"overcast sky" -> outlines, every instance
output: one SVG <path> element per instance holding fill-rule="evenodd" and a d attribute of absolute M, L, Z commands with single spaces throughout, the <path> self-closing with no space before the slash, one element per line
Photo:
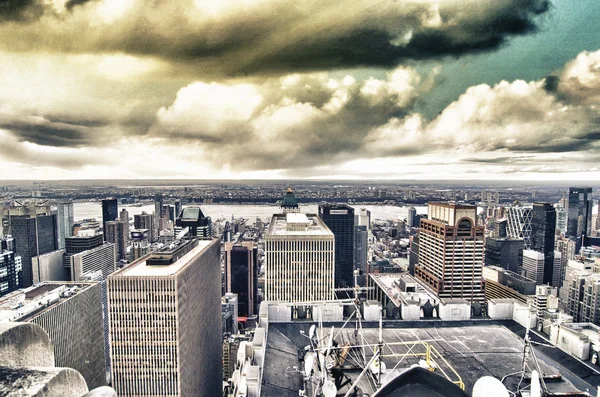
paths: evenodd
<path fill-rule="evenodd" d="M 600 180 L 600 38 L 597 17 L 600 13 L 599 0 L 178 0 L 0 0 L 0 179 L 172 178 L 223 179 L 259 178 L 440 179 Z"/>

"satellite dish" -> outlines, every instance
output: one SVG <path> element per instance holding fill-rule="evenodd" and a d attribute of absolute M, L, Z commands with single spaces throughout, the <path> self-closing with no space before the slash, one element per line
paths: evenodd
<path fill-rule="evenodd" d="M 328 380 L 323 384 L 322 389 L 322 393 L 324 397 L 336 397 L 337 395 L 337 389 L 335 385 L 332 381 Z"/>
<path fill-rule="evenodd" d="M 304 369 L 305 377 L 310 377 L 314 367 L 314 356 L 312 353 L 308 353 L 305 357 L 305 363 L 304 361 L 305 367 Z"/>
<path fill-rule="evenodd" d="M 531 376 L 531 384 L 530 388 L 531 392 L 531 397 L 542 397 L 540 380 L 539 374 L 537 370 L 533 370 Z"/>
<path fill-rule="evenodd" d="M 506 388 L 501 381 L 491 376 L 485 376 L 477 380 L 473 388 L 472 397 L 509 397 L 509 394 Z"/>
<path fill-rule="evenodd" d="M 309 332 L 309 338 L 313 339 L 312 338 L 314 337 L 316 329 L 316 327 L 314 324 L 310 327 Z"/>

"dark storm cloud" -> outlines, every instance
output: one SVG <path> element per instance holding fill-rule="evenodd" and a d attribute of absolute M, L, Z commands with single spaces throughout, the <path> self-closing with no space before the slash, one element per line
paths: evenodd
<path fill-rule="evenodd" d="M 555 93 L 557 91 L 560 80 L 559 76 L 554 76 L 550 75 L 552 76 L 547 76 L 544 80 L 544 88 L 547 92 L 551 93 Z"/>
<path fill-rule="evenodd" d="M 2 0 L 0 3 L 0 23 L 5 22 L 28 22 L 37 19 L 43 15 L 45 7 L 37 0 Z"/>
<path fill-rule="evenodd" d="M 484 2 L 478 0 L 426 2 L 385 0 L 377 3 L 362 0 L 349 4 L 337 1 L 307 0 L 291 7 L 288 0 L 265 0 L 251 5 L 244 3 L 206 3 L 210 10 L 196 10 L 191 0 L 176 2 L 158 0 L 135 3 L 125 14 L 108 23 L 97 23 L 98 15 L 92 11 L 102 0 L 69 0 L 65 8 L 74 12 L 62 14 L 55 10 L 47 10 L 46 15 L 55 17 L 28 24 L 19 29 L 0 31 L 7 39 L 0 43 L 3 48 L 14 51 L 51 50 L 78 53 L 104 52 L 109 53 L 121 52 L 166 59 L 205 74 L 238 75 L 346 68 L 359 66 L 391 67 L 406 59 L 429 59 L 447 56 L 454 56 L 494 49 L 506 42 L 509 37 L 534 32 L 541 16 L 549 10 L 549 0 L 503 0 Z M 34 9 L 43 12 L 41 3 L 31 0 L 13 12 L 11 19 L 20 18 Z M 218 8 L 214 15 L 205 16 L 214 7 Z"/>

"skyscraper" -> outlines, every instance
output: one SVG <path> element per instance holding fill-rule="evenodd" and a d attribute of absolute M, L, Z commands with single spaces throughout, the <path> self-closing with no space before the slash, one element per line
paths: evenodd
<path fill-rule="evenodd" d="M 210 217 L 205 216 L 200 207 L 185 207 L 182 211 L 176 221 L 176 233 L 187 227 L 189 227 L 188 235 L 192 237 L 198 237 L 205 238 L 212 237 L 212 222 Z"/>
<path fill-rule="evenodd" d="M 49 337 L 54 349 L 54 358 L 57 366 L 73 368 L 81 373 L 90 389 L 106 385 L 105 358 L 103 331 L 103 318 L 101 300 L 101 286 L 95 282 L 70 283 L 66 282 L 45 282 L 39 285 L 23 290 L 16 291 L 0 300 L 0 321 L 8 321 L 29 322 L 37 324 L 45 330 Z M 13 301 L 19 301 L 20 305 L 14 305 Z"/>
<path fill-rule="evenodd" d="M 319 216 L 335 236 L 335 288 L 354 287 L 354 282 L 353 274 L 354 266 L 354 209 L 346 204 L 324 204 L 318 206 L 318 212 Z"/>
<path fill-rule="evenodd" d="M 274 214 L 265 237 L 265 300 L 283 302 L 304 302 L 320 300 L 331 300 L 334 296 L 334 281 L 335 277 L 334 258 L 334 235 L 318 216 L 312 214 L 289 213 L 285 214 Z"/>
<path fill-rule="evenodd" d="M 482 282 L 482 272 L 484 257 L 484 226 L 478 226 L 476 222 L 477 216 L 477 206 L 461 205 L 450 203 L 429 203 L 428 219 L 421 219 L 419 234 L 419 251 L 418 263 L 415 267 L 415 276 L 430 286 L 442 299 L 449 298 L 462 298 L 483 303 L 484 293 Z"/>
<path fill-rule="evenodd" d="M 299 206 L 292 189 L 288 188 L 285 194 L 280 206 L 284 214 L 287 213 L 296 213 L 300 212 L 300 210 Z"/>
<path fill-rule="evenodd" d="M 162 217 L 163 202 L 163 198 L 162 194 L 155 194 L 154 202 L 155 212 L 159 219 Z"/>
<path fill-rule="evenodd" d="M 110 221 L 115 221 L 118 217 L 118 206 L 117 199 L 106 199 L 102 201 L 102 213 L 104 240 L 107 241 L 106 223 Z"/>
<path fill-rule="evenodd" d="M 242 242 L 237 244 L 231 243 L 225 243 L 226 269 L 226 280 L 225 292 L 236 294 L 238 298 L 238 312 L 240 316 L 252 316 L 258 313 L 258 266 L 257 262 L 258 258 L 258 249 L 255 243 L 251 242 Z"/>
<path fill-rule="evenodd" d="M 360 270 L 362 274 L 367 274 L 368 248 L 368 229 L 366 225 L 359 225 L 355 226 L 354 239 L 354 268 Z"/>
<path fill-rule="evenodd" d="M 532 250 L 523 250 L 523 268 L 526 277 L 535 280 L 536 285 L 540 285 L 544 284 L 545 266 L 545 258 L 544 253 Z"/>
<path fill-rule="evenodd" d="M 520 205 L 506 208 L 507 226 L 507 236 L 514 239 L 523 239 L 524 249 L 531 249 L 531 230 L 532 208 Z"/>
<path fill-rule="evenodd" d="M 118 218 L 122 223 L 123 221 L 125 233 L 128 239 L 129 239 L 130 231 L 129 233 L 130 228 L 129 219 L 129 214 L 127 210 L 123 208 L 120 212 L 119 214 L 119 218 Z"/>
<path fill-rule="evenodd" d="M 134 215 L 134 229 L 147 229 L 149 233 L 149 238 L 150 242 L 156 242 L 159 236 L 155 236 L 154 223 L 154 217 L 150 214 L 145 213 L 147 212 L 143 212 L 138 215 Z"/>
<path fill-rule="evenodd" d="M 10 227 L 14 240 L 15 254 L 21 257 L 23 270 L 23 287 L 28 287 L 32 285 L 33 281 L 32 257 L 47 253 L 56 250 L 58 245 L 57 226 L 57 214 L 39 214 L 35 216 L 26 215 L 10 216 Z"/>
<path fill-rule="evenodd" d="M 73 203 L 59 203 L 57 207 L 58 209 L 58 249 L 62 249 L 65 248 L 65 238 L 72 236 L 73 230 L 74 220 Z"/>
<path fill-rule="evenodd" d="M 556 230 L 556 210 L 550 203 L 534 203 L 532 211 L 531 228 L 531 250 L 539 252 L 544 255 L 544 266 L 542 283 L 551 285 L 553 281 L 555 240 Z"/>
<path fill-rule="evenodd" d="M 485 241 L 485 266 L 497 266 L 510 271 L 517 273 L 522 265 L 523 255 L 523 239 L 518 239 L 504 238 L 488 237 Z"/>
<path fill-rule="evenodd" d="M 409 228 L 413 227 L 417 227 L 420 225 L 416 224 L 416 218 L 415 218 L 417 213 L 415 208 L 414 207 L 410 207 L 408 210 L 407 221 L 407 225 Z"/>
<path fill-rule="evenodd" d="M 106 222 L 105 237 L 106 241 L 115 244 L 115 248 L 116 254 L 118 260 L 127 260 L 127 245 L 128 237 L 125 230 L 125 223 L 118 221 L 110 221 Z"/>
<path fill-rule="evenodd" d="M 560 233 L 564 235 L 566 233 L 568 216 L 567 212 L 565 208 L 558 204 L 555 204 L 554 206 L 556 210 L 556 228 Z"/>
<path fill-rule="evenodd" d="M 9 235 L 0 240 L 0 296 L 5 295 L 22 287 L 22 264 L 20 256 L 15 255 L 14 248 L 14 240 Z"/>
<path fill-rule="evenodd" d="M 592 196 L 592 188 L 590 187 L 582 188 L 573 187 L 569 188 L 568 215 L 566 236 L 577 241 L 577 251 L 581 246 L 583 236 L 591 236 L 592 210 L 593 203 Z"/>
<path fill-rule="evenodd" d="M 112 378 L 112 384 L 118 395 L 123 397 L 144 395 L 163 396 L 220 396 L 222 392 L 221 356 L 222 352 L 221 317 L 221 289 L 218 281 L 221 276 L 219 240 L 193 240 L 181 241 L 174 247 L 167 247 L 141 258 L 107 278 Z"/>

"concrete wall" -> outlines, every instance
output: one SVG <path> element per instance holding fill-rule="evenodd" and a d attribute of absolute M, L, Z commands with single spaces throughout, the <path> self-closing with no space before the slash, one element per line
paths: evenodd
<path fill-rule="evenodd" d="M 515 301 L 511 299 L 492 299 L 488 301 L 488 316 L 493 319 L 513 319 L 514 311 L 514 307 Z"/>
<path fill-rule="evenodd" d="M 466 320 L 470 319 L 471 315 L 471 305 L 466 300 L 462 300 L 456 299 L 457 300 L 446 301 L 448 302 L 441 301 L 439 305 L 439 316 L 441 320 Z"/>

